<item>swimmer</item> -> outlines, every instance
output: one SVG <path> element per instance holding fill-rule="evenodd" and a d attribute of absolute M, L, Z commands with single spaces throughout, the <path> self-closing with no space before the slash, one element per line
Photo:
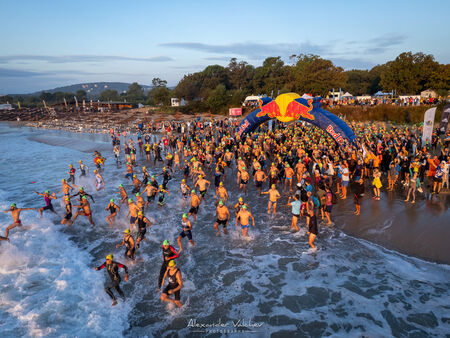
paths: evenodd
<path fill-rule="evenodd" d="M 69 196 L 65 196 L 64 198 L 65 206 L 65 213 L 64 217 L 61 222 L 61 224 L 66 224 L 69 226 L 73 225 L 72 224 L 72 205 L 70 201 L 70 197 Z"/>
<path fill-rule="evenodd" d="M 72 221 L 72 225 L 73 224 L 79 215 L 87 217 L 90 223 L 93 227 L 95 227 L 95 223 L 93 221 L 92 217 L 92 213 L 89 202 L 88 201 L 86 196 L 83 196 L 82 198 L 81 205 L 75 206 L 75 208 L 80 209 L 75 215 Z"/>
<path fill-rule="evenodd" d="M 135 223 L 137 219 L 139 210 L 140 211 L 143 211 L 134 203 L 133 199 L 129 198 L 128 201 L 129 213 L 128 211 L 127 217 L 131 216 L 130 217 L 130 227 L 132 227 Z"/>
<path fill-rule="evenodd" d="M 109 210 L 110 211 L 110 215 L 107 216 L 106 219 L 110 226 L 111 228 L 112 226 L 112 222 L 116 221 L 115 220 L 115 217 L 120 210 L 120 208 L 119 206 L 115 204 L 115 200 L 112 198 L 109 203 L 105 210 Z"/>
<path fill-rule="evenodd" d="M 271 209 L 273 206 L 273 214 L 274 216 L 276 212 L 277 200 L 282 197 L 281 196 L 276 188 L 275 184 L 272 184 L 271 189 L 267 191 L 262 193 L 264 196 L 264 194 L 268 194 L 269 196 L 268 209 L 267 213 L 270 214 Z"/>
<path fill-rule="evenodd" d="M 94 173 L 96 178 L 96 190 L 98 191 L 102 189 L 105 189 L 105 184 L 103 178 L 98 170 L 97 169 L 93 171 L 95 172 Z"/>
<path fill-rule="evenodd" d="M 142 211 L 138 211 L 138 217 L 135 223 L 138 229 L 138 233 L 136 247 L 139 248 L 141 240 L 142 241 L 146 241 L 146 239 L 145 235 L 147 231 L 147 227 L 151 226 L 151 224 L 150 219 L 149 221 L 147 217 L 145 217 Z"/>
<path fill-rule="evenodd" d="M 158 291 L 160 291 L 162 283 L 162 280 L 167 269 L 169 263 L 173 260 L 179 257 L 179 256 L 174 247 L 170 245 L 169 241 L 168 240 L 164 240 L 162 245 L 163 261 L 160 271 L 160 273 L 158 281 Z"/>
<path fill-rule="evenodd" d="M 69 185 L 65 179 L 62 179 L 62 188 L 58 193 L 64 192 L 64 196 L 69 196 L 71 191 L 75 189 L 70 185 Z"/>
<path fill-rule="evenodd" d="M 219 186 L 216 192 L 216 196 L 214 197 L 218 198 L 217 197 L 225 203 L 226 203 L 227 200 L 229 196 L 227 191 L 225 187 L 223 186 L 223 182 L 221 182 L 220 181 Z"/>
<path fill-rule="evenodd" d="M 160 185 L 158 192 L 159 192 L 158 204 L 158 208 L 160 208 L 165 205 L 165 196 L 166 192 L 170 197 L 170 192 L 163 187 L 163 185 Z"/>
<path fill-rule="evenodd" d="M 200 202 L 205 198 L 207 191 L 211 183 L 208 180 L 204 179 L 202 175 L 199 175 L 199 178 L 196 183 L 195 182 L 194 188 L 199 188 L 200 196 Z"/>
<path fill-rule="evenodd" d="M 128 282 L 128 268 L 124 265 L 120 263 L 113 261 L 113 255 L 109 254 L 111 255 L 106 256 L 106 261 L 100 266 L 95 268 L 96 271 L 100 270 L 106 267 L 110 278 L 110 283 L 105 284 L 105 289 L 106 293 L 110 296 L 113 301 L 112 306 L 117 305 L 117 301 L 114 294 L 113 294 L 111 289 L 115 288 L 116 290 L 123 300 L 125 300 L 124 294 L 120 287 L 121 278 L 117 269 L 122 268 L 125 270 L 125 281 Z"/>
<path fill-rule="evenodd" d="M 188 220 L 188 216 L 185 212 L 182 217 L 182 222 L 181 220 L 182 226 L 182 231 L 178 237 L 177 240 L 179 247 L 179 252 L 183 251 L 181 243 L 181 238 L 187 237 L 191 245 L 194 246 L 194 242 L 192 238 L 192 225 L 190 221 Z"/>
<path fill-rule="evenodd" d="M 225 203 L 221 200 L 220 200 L 216 209 L 216 220 L 214 224 L 214 228 L 216 229 L 216 237 L 219 236 L 220 232 L 219 225 L 222 225 L 224 234 L 227 234 L 227 227 L 230 217 L 230 213 L 228 209 L 224 204 Z"/>
<path fill-rule="evenodd" d="M 135 242 L 132 236 L 131 237 L 130 229 L 126 229 L 124 232 L 123 240 L 121 244 L 116 244 L 116 249 L 125 245 L 125 249 L 124 256 L 129 259 L 134 260 L 135 258 Z"/>
<path fill-rule="evenodd" d="M 246 195 L 246 187 L 248 182 L 250 178 L 250 176 L 246 169 L 246 167 L 242 167 L 240 173 L 240 184 L 239 188 L 244 190 L 244 195 Z"/>
<path fill-rule="evenodd" d="M 184 199 L 185 200 L 189 197 L 190 187 L 186 184 L 186 180 L 184 179 L 182 179 L 179 190 L 177 191 L 181 192 Z"/>
<path fill-rule="evenodd" d="M 296 194 L 293 199 L 294 199 L 291 203 L 291 197 L 289 197 L 287 205 L 292 207 L 292 216 L 291 225 L 290 229 L 296 228 L 295 229 L 295 231 L 299 232 L 299 229 L 297 223 L 300 216 L 300 212 L 302 203 L 299 199 L 300 199 L 300 196 Z"/>
<path fill-rule="evenodd" d="M 116 193 L 120 194 L 121 197 L 120 204 L 122 204 L 126 203 L 128 198 L 127 193 L 124 187 L 123 188 L 123 184 L 119 184 L 119 191 Z"/>
<path fill-rule="evenodd" d="M 265 182 L 266 181 L 268 177 L 267 176 L 261 169 L 259 166 L 254 175 L 254 181 L 256 184 L 257 189 L 258 187 L 259 193 L 261 195 L 263 182 Z"/>
<path fill-rule="evenodd" d="M 163 287 L 167 277 L 168 285 L 164 289 L 161 295 L 161 301 L 173 302 L 176 306 L 180 307 L 183 305 L 180 301 L 180 291 L 183 285 L 182 280 L 181 274 L 180 270 L 176 267 L 175 261 L 171 260 L 168 264 L 168 267 L 166 271 L 162 280 Z M 173 294 L 175 299 L 168 298 Z"/>
<path fill-rule="evenodd" d="M 253 223 L 253 227 L 255 227 L 255 221 L 253 215 L 248 210 L 246 205 L 243 205 L 242 208 L 237 215 L 236 220 L 236 228 L 240 222 L 241 226 L 241 229 L 242 233 L 245 237 L 249 237 L 248 233 L 249 225 L 249 218 L 251 218 Z"/>
<path fill-rule="evenodd" d="M 44 197 L 44 198 L 46 205 L 46 206 L 39 209 L 39 212 L 42 217 L 43 211 L 48 210 L 52 211 L 52 212 L 57 215 L 59 214 L 55 211 L 51 202 L 52 199 L 56 199 L 57 198 L 55 193 L 52 194 L 52 196 L 48 190 L 47 190 L 43 193 L 38 193 L 37 191 L 33 191 L 37 194 Z"/>
<path fill-rule="evenodd" d="M 20 219 L 20 214 L 22 211 L 31 210 L 35 210 L 38 208 L 17 208 L 16 204 L 12 202 L 10 209 L 5 210 L 4 212 L 6 213 L 11 212 L 13 221 L 13 223 L 8 226 L 5 231 L 5 237 L 2 237 L 2 240 L 5 240 L 9 241 L 9 231 L 14 228 L 22 226 L 22 223 Z"/>
<path fill-rule="evenodd" d="M 190 191 L 192 192 L 191 193 L 190 208 L 188 214 L 190 217 L 192 214 L 195 222 L 197 217 L 199 205 L 201 201 L 198 195 L 196 195 L 196 193 L 194 189 Z"/>
<path fill-rule="evenodd" d="M 151 184 L 151 182 L 148 182 L 145 188 L 142 192 L 142 194 L 147 193 L 147 200 L 145 203 L 145 209 L 147 209 L 149 204 L 154 200 L 158 192 L 158 188 Z"/>

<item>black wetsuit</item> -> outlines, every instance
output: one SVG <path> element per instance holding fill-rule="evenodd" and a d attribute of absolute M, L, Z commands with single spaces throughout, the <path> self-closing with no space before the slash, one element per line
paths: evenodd
<path fill-rule="evenodd" d="M 145 217 L 141 218 L 138 217 L 137 223 L 138 223 L 139 232 L 137 238 L 137 240 L 142 241 L 145 237 L 146 231 L 147 231 L 146 227 L 147 223 L 148 220 Z M 139 249 L 139 244 L 137 244 L 138 246 Z"/>
<path fill-rule="evenodd" d="M 161 288 L 162 280 L 167 269 L 168 265 L 169 262 L 174 259 L 179 257 L 178 253 L 176 251 L 170 244 L 166 250 L 163 246 L 162 248 L 163 256 L 163 262 L 161 267 L 160 272 L 158 283 L 158 288 Z"/>
<path fill-rule="evenodd" d="M 124 269 L 126 274 L 128 274 L 128 270 L 126 266 L 120 263 L 113 261 L 112 260 L 111 264 L 107 265 L 105 261 L 101 266 L 97 268 L 100 270 L 106 267 L 110 278 L 112 280 L 108 283 L 105 283 L 105 290 L 108 295 L 114 300 L 116 299 L 111 289 L 115 288 L 119 295 L 123 298 L 124 298 L 124 294 L 120 287 L 120 285 L 121 279 L 118 271 L 119 267 Z"/>
<path fill-rule="evenodd" d="M 179 285 L 176 277 L 177 273 L 181 270 L 178 269 L 177 268 L 173 274 L 170 274 L 170 271 L 167 272 L 167 276 L 166 277 L 168 281 L 168 285 L 164 288 L 163 293 L 167 294 L 168 296 L 168 291 L 177 288 Z M 173 293 L 175 296 L 175 300 L 180 300 L 180 290 L 178 290 Z"/>
<path fill-rule="evenodd" d="M 125 245 L 126 249 L 124 255 L 129 258 L 133 260 L 135 257 L 135 247 L 131 247 L 130 239 L 131 237 L 130 235 L 126 241 L 125 240 Z"/>
<path fill-rule="evenodd" d="M 116 212 L 116 207 L 112 204 L 110 204 L 109 207 L 110 213 L 113 214 Z"/>

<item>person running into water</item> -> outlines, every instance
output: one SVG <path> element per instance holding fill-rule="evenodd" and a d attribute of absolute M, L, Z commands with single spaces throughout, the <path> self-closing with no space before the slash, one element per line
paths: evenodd
<path fill-rule="evenodd" d="M 227 191 L 223 184 L 223 182 L 220 182 L 219 186 L 216 192 L 216 196 L 214 196 L 225 203 L 228 199 L 229 196 Z"/>
<path fill-rule="evenodd" d="M 199 205 L 201 201 L 199 197 L 196 193 L 194 189 L 190 191 L 192 192 L 191 193 L 190 208 L 188 214 L 190 217 L 192 214 L 195 222 L 197 217 Z"/>
<path fill-rule="evenodd" d="M 131 237 L 130 229 L 126 229 L 124 232 L 123 240 L 121 244 L 116 244 L 116 248 L 120 247 L 125 246 L 125 250 L 124 255 L 127 258 L 131 260 L 135 260 L 135 242 L 132 236 Z"/>
<path fill-rule="evenodd" d="M 115 217 L 120 210 L 120 208 L 119 206 L 115 204 L 115 200 L 112 198 L 109 203 L 107 207 L 104 209 L 110 211 L 110 215 L 107 216 L 106 219 L 110 226 L 111 227 L 112 227 L 112 223 L 115 221 Z"/>
<path fill-rule="evenodd" d="M 318 234 L 317 219 L 316 215 L 314 202 L 312 198 L 309 198 L 307 205 L 308 224 L 308 228 L 307 235 L 309 235 L 309 244 L 311 248 L 315 248 L 314 242 L 317 235 Z M 310 195 L 310 193 L 307 194 Z"/>
<path fill-rule="evenodd" d="M 269 196 L 268 209 L 267 213 L 270 214 L 270 212 L 273 206 L 273 214 L 274 216 L 276 212 L 277 200 L 282 197 L 281 196 L 276 188 L 275 184 L 272 184 L 271 189 L 265 192 L 262 192 L 262 195 L 268 194 Z"/>
<path fill-rule="evenodd" d="M 128 201 L 129 213 L 128 211 L 127 217 L 131 216 L 130 217 L 130 229 L 135 224 L 138 216 L 138 212 L 141 211 L 138 206 L 134 203 L 133 199 L 129 198 Z"/>
<path fill-rule="evenodd" d="M 158 192 L 159 192 L 158 205 L 159 210 L 161 207 L 165 205 L 165 196 L 166 192 L 170 197 L 170 193 L 169 191 L 165 189 L 163 185 L 160 185 Z"/>
<path fill-rule="evenodd" d="M 219 236 L 220 232 L 219 226 L 222 225 L 224 234 L 227 234 L 227 227 L 230 217 L 230 213 L 228 209 L 224 204 L 225 203 L 221 200 L 220 200 L 216 209 L 216 220 L 214 224 L 214 228 L 216 229 L 216 237 Z"/>
<path fill-rule="evenodd" d="M 158 188 L 151 184 L 153 183 L 149 182 L 148 182 L 145 188 L 142 192 L 142 194 L 147 193 L 147 200 L 145 203 L 145 209 L 147 209 L 149 204 L 154 200 L 158 192 Z"/>
<path fill-rule="evenodd" d="M 52 199 L 57 199 L 56 195 L 54 192 L 51 196 L 50 193 L 47 189 L 44 193 L 38 193 L 37 191 L 33 191 L 37 194 L 44 197 L 44 198 L 46 205 L 46 206 L 39 209 L 39 212 L 42 217 L 43 211 L 48 210 L 52 211 L 52 212 L 57 215 L 59 214 L 55 211 L 53 206 L 51 202 Z"/>
<path fill-rule="evenodd" d="M 38 208 L 17 208 L 16 203 L 12 203 L 10 209 L 5 210 L 4 212 L 6 213 L 11 212 L 12 220 L 13 218 L 13 223 L 9 225 L 8 226 L 5 231 L 5 237 L 2 237 L 2 240 L 6 240 L 9 241 L 9 231 L 14 228 L 22 226 L 22 223 L 20 219 L 20 214 L 22 211 L 31 210 L 35 210 Z"/>
<path fill-rule="evenodd" d="M 168 285 L 164 289 L 161 295 L 161 301 L 172 302 L 177 306 L 181 308 L 182 304 L 180 301 L 180 291 L 183 285 L 182 283 L 182 279 L 180 270 L 176 266 L 175 261 L 171 260 L 168 264 L 168 267 L 164 275 L 162 282 L 163 287 L 167 277 Z M 174 300 L 168 297 L 174 293 Z"/>
<path fill-rule="evenodd" d="M 292 216 L 291 225 L 290 229 L 291 229 L 295 228 L 295 231 L 298 232 L 299 228 L 297 224 L 300 216 L 300 212 L 302 203 L 299 199 L 300 199 L 300 195 L 295 194 L 293 197 L 294 200 L 291 203 L 291 197 L 289 197 L 287 205 L 292 207 Z"/>
<path fill-rule="evenodd" d="M 65 179 L 62 179 L 62 188 L 58 193 L 64 192 L 64 196 L 67 197 L 70 195 L 70 190 L 71 192 L 74 188 L 70 185 L 69 185 Z"/>
<path fill-rule="evenodd" d="M 95 223 L 93 221 L 92 217 L 92 213 L 89 202 L 88 201 L 86 196 L 83 196 L 82 198 L 81 205 L 75 206 L 75 208 L 80 209 L 74 216 L 72 223 L 73 224 L 79 215 L 88 217 L 88 219 L 90 223 L 93 227 L 95 227 Z"/>
<path fill-rule="evenodd" d="M 184 199 L 185 200 L 189 197 L 190 187 L 186 184 L 186 180 L 184 179 L 183 178 L 180 185 L 180 189 L 179 190 L 177 190 L 181 192 Z"/>
<path fill-rule="evenodd" d="M 138 179 L 136 174 L 134 174 L 133 177 L 131 185 L 134 185 L 134 187 L 132 191 L 132 194 L 135 194 L 140 192 L 140 188 L 142 184 L 142 182 Z"/>
<path fill-rule="evenodd" d="M 112 291 L 113 287 L 115 289 L 123 300 L 125 300 L 124 294 L 120 287 L 121 278 L 119 274 L 119 268 L 125 269 L 125 274 L 124 278 L 127 283 L 128 281 L 128 268 L 124 265 L 120 263 L 113 261 L 113 256 L 114 255 L 110 254 L 106 257 L 106 261 L 100 266 L 95 268 L 96 271 L 100 270 L 106 267 L 110 278 L 110 282 L 105 284 L 105 289 L 106 293 L 110 296 L 113 301 L 112 306 L 117 305 L 117 301 L 115 296 Z"/>
<path fill-rule="evenodd" d="M 79 192 L 69 197 L 74 197 L 79 196 L 79 200 L 81 204 L 83 197 L 90 197 L 94 204 L 95 202 L 93 196 L 85 192 L 84 187 L 80 187 L 79 190 Z"/>
<path fill-rule="evenodd" d="M 123 184 L 119 184 L 119 191 L 116 193 L 120 194 L 121 197 L 120 204 L 123 204 L 127 202 L 128 196 L 126 191 L 124 187 L 123 188 Z"/>
<path fill-rule="evenodd" d="M 246 169 L 246 167 L 242 167 L 241 171 L 240 172 L 240 184 L 239 188 L 244 190 L 244 195 L 246 195 L 246 190 L 247 184 L 250 178 L 249 174 Z"/>
<path fill-rule="evenodd" d="M 196 188 L 198 187 L 200 195 L 200 202 L 205 198 L 207 191 L 211 183 L 208 180 L 204 179 L 202 175 L 199 175 L 199 179 L 197 181 L 194 186 L 194 188 Z"/>
<path fill-rule="evenodd" d="M 161 249 L 162 247 L 163 258 L 163 262 L 161 266 L 158 282 L 158 291 L 160 291 L 162 283 L 162 280 L 166 271 L 168 267 L 169 262 L 179 257 L 178 253 L 177 252 L 173 246 L 171 246 L 168 240 L 164 240 Z"/>
<path fill-rule="evenodd" d="M 72 224 L 72 205 L 70 201 L 70 197 L 69 196 L 65 196 L 64 198 L 65 206 L 65 214 L 61 222 L 61 224 L 66 224 L 69 226 L 73 225 Z"/>
<path fill-rule="evenodd" d="M 251 218 L 253 223 L 253 227 L 255 227 L 255 221 L 253 216 L 250 211 L 248 211 L 247 205 L 243 205 L 239 212 L 238 213 L 236 219 L 236 226 L 235 224 L 236 228 L 240 222 L 242 234 L 246 237 L 249 237 L 248 233 L 249 225 L 249 219 Z"/>
<path fill-rule="evenodd" d="M 71 182 L 73 183 L 71 184 L 75 184 L 75 173 L 76 171 L 72 164 L 70 164 L 69 167 L 69 171 L 66 173 L 69 174 L 69 179 L 66 181 Z"/>
<path fill-rule="evenodd" d="M 88 171 L 88 166 L 85 165 L 82 161 L 83 160 L 79 160 L 79 168 L 81 173 L 79 177 L 87 176 L 86 175 L 86 174 Z"/>
<path fill-rule="evenodd" d="M 142 211 L 138 211 L 138 217 L 135 223 L 136 227 L 137 225 L 138 231 L 136 247 L 139 248 L 141 240 L 142 241 L 146 241 L 146 237 L 145 236 L 147 231 L 147 227 L 148 227 L 152 226 L 151 225 L 150 219 L 149 221 L 147 217 L 145 217 Z"/>
<path fill-rule="evenodd" d="M 177 239 L 178 244 L 180 249 L 179 250 L 180 254 L 183 250 L 181 243 L 181 239 L 185 237 L 187 237 L 191 245 L 194 246 L 194 242 L 192 238 L 192 225 L 190 221 L 188 220 L 188 216 L 185 212 L 182 217 L 182 231 L 179 235 Z"/>
<path fill-rule="evenodd" d="M 97 169 L 93 171 L 96 177 L 96 190 L 98 191 L 102 189 L 105 189 L 105 184 L 103 178 L 98 170 Z"/>
<path fill-rule="evenodd" d="M 267 175 L 261 169 L 259 166 L 254 175 L 254 180 L 259 191 L 259 195 L 260 193 L 261 195 L 263 182 L 265 182 L 267 179 Z"/>

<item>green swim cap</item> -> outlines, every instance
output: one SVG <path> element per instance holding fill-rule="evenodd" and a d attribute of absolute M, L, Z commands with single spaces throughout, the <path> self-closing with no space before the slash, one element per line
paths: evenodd
<path fill-rule="evenodd" d="M 83 191 L 84 191 L 84 187 L 80 187 L 80 190 Z"/>
<path fill-rule="evenodd" d="M 84 196 L 81 198 L 87 200 L 87 198 L 88 197 Z"/>
<path fill-rule="evenodd" d="M 153 175 L 150 177 L 154 179 L 156 177 Z"/>
<path fill-rule="evenodd" d="M 183 213 L 182 218 L 188 218 L 188 215 L 185 213 Z"/>
<path fill-rule="evenodd" d="M 163 243 L 163 245 L 170 245 L 168 240 L 164 240 Z"/>
<path fill-rule="evenodd" d="M 123 184 L 119 184 L 119 187 L 123 187 Z"/>
<path fill-rule="evenodd" d="M 132 203 L 133 201 L 132 197 L 131 199 L 130 197 L 128 200 L 129 203 Z"/>
<path fill-rule="evenodd" d="M 113 197 L 111 200 L 110 198 L 110 202 L 114 202 L 114 201 Z"/>
<path fill-rule="evenodd" d="M 195 193 L 195 192 L 194 188 L 192 191 L 191 189 L 191 193 Z"/>
<path fill-rule="evenodd" d="M 16 203 L 12 203 L 11 206 L 12 207 L 16 208 Z"/>
<path fill-rule="evenodd" d="M 219 203 L 220 206 L 223 206 L 224 204 L 222 200 L 220 200 Z"/>
<path fill-rule="evenodd" d="M 136 196 L 139 197 L 140 195 L 140 193 L 136 193 Z"/>
<path fill-rule="evenodd" d="M 48 194 L 50 193 L 49 190 L 46 190 L 45 193 Z"/>
<path fill-rule="evenodd" d="M 248 209 L 246 205 L 243 205 L 242 208 L 246 210 Z"/>

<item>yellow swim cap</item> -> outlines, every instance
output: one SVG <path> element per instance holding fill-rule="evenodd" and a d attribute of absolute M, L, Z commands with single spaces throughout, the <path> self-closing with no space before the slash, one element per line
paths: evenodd
<path fill-rule="evenodd" d="M 176 265 L 174 261 L 175 260 L 171 260 L 168 264 L 169 267 L 175 266 Z"/>
<path fill-rule="evenodd" d="M 124 233 L 129 234 L 130 234 L 130 229 L 126 229 L 124 232 Z"/>
<path fill-rule="evenodd" d="M 114 255 L 110 254 L 106 256 L 106 260 L 113 260 L 113 256 Z"/>

